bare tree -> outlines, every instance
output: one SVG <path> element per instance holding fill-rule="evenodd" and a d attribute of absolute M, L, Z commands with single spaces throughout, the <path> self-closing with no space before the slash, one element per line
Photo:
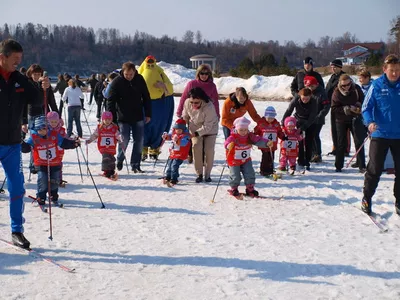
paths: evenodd
<path fill-rule="evenodd" d="M 202 33 L 198 30 L 197 29 L 195 36 L 196 43 L 199 45 L 202 43 Z"/>
<path fill-rule="evenodd" d="M 190 30 L 187 30 L 184 34 L 182 38 L 182 42 L 187 43 L 193 43 L 194 39 L 194 32 Z"/>

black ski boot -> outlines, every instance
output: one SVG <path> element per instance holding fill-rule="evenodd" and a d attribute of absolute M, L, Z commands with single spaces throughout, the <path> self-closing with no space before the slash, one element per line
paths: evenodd
<path fill-rule="evenodd" d="M 118 161 L 117 163 L 117 167 L 118 171 L 121 171 L 123 167 L 123 161 Z"/>
<path fill-rule="evenodd" d="M 23 233 L 17 232 L 13 232 L 12 235 L 12 242 L 14 245 L 24 249 L 29 249 L 30 245 L 30 242 L 24 237 Z"/>
<path fill-rule="evenodd" d="M 361 205 L 361 210 L 365 213 L 369 215 L 373 214 L 372 213 L 371 204 L 371 199 L 368 199 L 364 197 L 362 200 Z"/>

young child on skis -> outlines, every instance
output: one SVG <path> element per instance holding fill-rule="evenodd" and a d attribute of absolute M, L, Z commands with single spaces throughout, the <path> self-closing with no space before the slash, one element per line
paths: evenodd
<path fill-rule="evenodd" d="M 165 140 L 172 140 L 172 145 L 170 149 L 170 155 L 167 163 L 167 167 L 165 177 L 163 180 L 166 185 L 172 186 L 178 183 L 179 171 L 179 167 L 188 156 L 191 145 L 190 140 L 190 135 L 186 127 L 186 122 L 182 119 L 178 119 L 174 125 L 173 129 L 171 134 L 165 133 L 161 136 Z"/>
<path fill-rule="evenodd" d="M 48 166 L 50 170 L 50 189 L 51 200 L 54 204 L 58 205 L 58 189 L 59 185 L 62 156 L 60 152 L 60 148 L 67 149 L 74 149 L 80 145 L 79 139 L 71 140 L 62 137 L 57 131 L 49 130 L 45 116 L 41 116 L 34 120 L 34 127 L 29 138 L 22 144 L 22 149 L 24 153 L 31 152 L 33 147 L 33 153 L 34 165 L 38 170 L 37 189 L 36 200 L 40 205 L 44 205 L 46 200 L 46 195 L 48 192 Z"/>
<path fill-rule="evenodd" d="M 101 123 L 97 125 L 97 128 L 85 143 L 87 145 L 97 139 L 97 144 L 99 152 L 102 154 L 102 166 L 103 176 L 108 178 L 112 180 L 117 180 L 118 176 L 115 171 L 116 163 L 116 157 L 115 159 L 117 141 L 121 142 L 121 137 L 118 130 L 118 126 L 112 122 L 113 118 L 112 113 L 108 111 L 104 111 L 101 116 Z"/>
<path fill-rule="evenodd" d="M 229 137 L 225 141 L 224 146 L 226 150 L 226 157 L 230 172 L 230 179 L 229 184 L 231 188 L 228 192 L 232 195 L 236 197 L 240 196 L 238 189 L 241 179 L 240 173 L 243 173 L 244 181 L 246 187 L 245 194 L 252 197 L 256 197 L 260 194 L 254 189 L 255 181 L 255 172 L 252 165 L 251 152 L 252 145 L 255 145 L 259 147 L 267 147 L 268 141 L 260 136 L 250 133 L 248 129 L 250 121 L 244 117 L 236 118 L 233 124 L 234 126 Z"/>
<path fill-rule="evenodd" d="M 58 113 L 54 111 L 52 111 L 47 113 L 47 119 L 49 127 L 49 129 L 56 132 L 60 134 L 60 136 L 64 138 L 68 138 L 66 134 L 65 128 L 63 126 L 63 120 L 60 118 Z M 67 182 L 62 179 L 62 162 L 64 154 L 64 149 L 60 147 L 59 148 L 60 153 L 61 157 L 61 161 L 60 178 L 59 185 L 60 187 L 64 187 Z"/>
<path fill-rule="evenodd" d="M 274 107 L 268 106 L 265 111 L 264 116 L 261 120 L 257 122 L 257 125 L 254 130 L 254 134 L 261 136 L 269 141 L 267 148 L 260 148 L 262 152 L 262 157 L 260 167 L 260 175 L 268 177 L 274 175 L 274 161 L 275 151 L 277 150 L 278 138 L 283 139 L 284 135 L 281 127 L 279 123 L 275 118 L 277 114 Z"/>
<path fill-rule="evenodd" d="M 279 159 L 280 164 L 279 171 L 287 171 L 287 164 L 289 164 L 290 174 L 293 175 L 296 169 L 296 161 L 298 154 L 299 149 L 298 144 L 304 138 L 299 132 L 296 127 L 296 119 L 293 117 L 287 117 L 284 121 L 284 125 L 283 132 L 286 136 L 281 140 L 280 147 L 281 145 L 280 152 L 280 161 Z"/>

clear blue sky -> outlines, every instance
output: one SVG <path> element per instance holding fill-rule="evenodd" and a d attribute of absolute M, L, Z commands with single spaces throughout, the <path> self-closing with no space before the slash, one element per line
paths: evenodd
<path fill-rule="evenodd" d="M 327 35 L 334 37 L 341 36 L 344 32 L 348 31 L 355 35 L 362 41 L 387 41 L 391 20 L 400 14 L 400 0 L 237 0 L 201 0 L 197 1 L 187 0 L 116 0 L 112 1 L 70 0 L 63 1 L 55 0 L 12 0 L 2 4 L 0 11 L 0 23 L 2 27 L 4 23 L 13 24 L 32 22 L 47 25 L 55 24 L 62 25 L 77 25 L 95 28 L 114 28 L 119 29 L 121 33 L 132 34 L 137 30 L 159 37 L 164 34 L 181 39 L 186 30 L 201 31 L 205 39 L 214 41 L 228 38 L 260 41 L 277 40 L 281 43 L 291 40 L 301 44 L 310 38 L 317 43 L 320 37 Z"/>

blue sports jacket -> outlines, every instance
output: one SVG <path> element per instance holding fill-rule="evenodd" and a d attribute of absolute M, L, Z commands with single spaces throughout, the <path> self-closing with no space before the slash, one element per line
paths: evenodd
<path fill-rule="evenodd" d="M 382 74 L 378 79 L 374 80 L 365 97 L 362 107 L 362 112 L 365 125 L 368 126 L 370 123 L 375 122 L 377 126 L 377 130 L 370 135 L 373 137 L 391 139 L 400 139 L 400 77 L 396 82 L 392 83 L 388 80 L 386 74 Z"/>

